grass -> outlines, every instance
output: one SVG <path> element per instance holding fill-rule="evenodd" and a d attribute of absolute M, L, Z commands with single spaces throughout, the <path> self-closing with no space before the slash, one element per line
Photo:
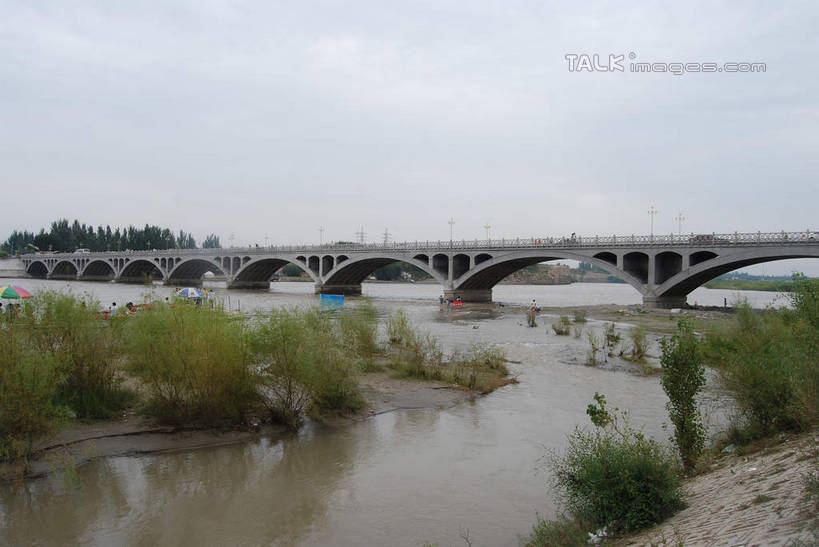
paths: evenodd
<path fill-rule="evenodd" d="M 563 336 L 569 335 L 571 331 L 572 326 L 571 319 L 567 316 L 561 316 L 559 320 L 552 323 L 552 328 L 556 335 Z"/>
<path fill-rule="evenodd" d="M 516 377 L 510 377 L 510 372 L 506 364 L 506 352 L 501 348 L 479 343 L 473 345 L 465 352 L 454 352 L 446 357 L 437 339 L 428 334 L 416 330 L 408 321 L 405 314 L 400 310 L 390 317 L 387 327 L 390 341 L 389 365 L 399 377 L 415 378 L 442 382 L 485 394 L 505 385 L 517 382 Z"/>
<path fill-rule="evenodd" d="M 161 306 L 153 310 L 141 312 L 129 320 L 125 350 L 128 361 L 128 371 L 142 381 L 149 390 L 148 413 L 160 422 L 173 424 L 196 423 L 202 425 L 217 425 L 225 423 L 243 423 L 259 402 L 257 388 L 259 380 L 251 365 L 251 355 L 244 321 L 222 310 L 188 305 L 178 305 L 173 307 Z"/>

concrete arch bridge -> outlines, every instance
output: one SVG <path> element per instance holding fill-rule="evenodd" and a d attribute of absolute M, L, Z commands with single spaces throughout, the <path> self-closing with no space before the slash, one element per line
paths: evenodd
<path fill-rule="evenodd" d="M 642 295 L 644 304 L 649 307 L 679 307 L 685 304 L 687 295 L 702 284 L 729 271 L 759 263 L 796 258 L 819 257 L 819 236 L 812 232 L 753 233 L 549 238 L 531 238 L 508 240 L 412 242 L 383 244 L 338 244 L 244 248 L 81 253 L 26 256 L 22 261 L 27 273 L 36 278 L 110 281 L 140 283 L 157 279 L 171 285 L 201 285 L 206 271 L 224 277 L 229 288 L 268 288 L 272 276 L 284 266 L 294 263 L 313 279 L 317 293 L 360 294 L 362 282 L 376 270 L 393 262 L 404 262 L 418 267 L 440 283 L 447 298 L 461 297 L 466 302 L 491 302 L 492 288 L 505 277 L 526 266 L 554 260 L 575 260 L 593 264 L 626 281 Z"/>

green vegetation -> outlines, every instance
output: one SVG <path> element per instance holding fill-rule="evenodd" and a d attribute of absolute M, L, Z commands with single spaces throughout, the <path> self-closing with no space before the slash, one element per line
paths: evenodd
<path fill-rule="evenodd" d="M 798 277 L 789 296 L 792 309 L 768 310 L 763 313 L 756 312 L 746 305 L 739 306 L 733 322 L 710 332 L 704 345 L 706 361 L 718 369 L 725 385 L 732 393 L 740 409 L 740 414 L 732 428 L 735 438 L 750 440 L 767 436 L 782 431 L 804 431 L 816 424 L 819 419 L 819 369 L 816 365 L 819 358 L 819 280 Z"/>
<path fill-rule="evenodd" d="M 25 462 L 37 440 L 55 430 L 61 422 L 70 419 L 103 419 L 116 417 L 128 405 L 138 404 L 143 412 L 158 422 L 187 427 L 232 426 L 271 421 L 296 429 L 307 416 L 317 419 L 356 412 L 364 406 L 356 375 L 390 367 L 400 376 L 432 379 L 484 393 L 511 382 L 502 349 L 477 344 L 465 352 L 455 352 L 445 359 L 437 340 L 415 330 L 402 310 L 392 315 L 386 325 L 389 343 L 380 340 L 378 315 L 369 300 L 333 314 L 313 309 L 276 310 L 263 317 L 250 318 L 184 301 L 153 305 L 131 315 L 124 308 L 107 321 L 98 315 L 99 304 L 91 299 L 45 291 L 21 303 L 14 314 L 0 314 L 0 330 L 5 336 L 0 351 L 0 460 Z M 134 391 L 123 389 L 126 382 Z"/>
<path fill-rule="evenodd" d="M 97 312 L 99 304 L 90 298 L 50 291 L 39 293 L 19 308 L 14 321 L 16 328 L 25 326 L 28 343 L 38 352 L 54 356 L 61 379 L 54 404 L 67 406 L 81 419 L 97 419 L 110 417 L 122 410 L 132 397 L 131 393 L 121 387 L 121 376 L 118 369 L 118 362 L 122 354 L 123 326 L 122 316 L 107 322 L 100 321 Z"/>
<path fill-rule="evenodd" d="M 411 264 L 400 262 L 395 262 L 379 268 L 372 275 L 378 280 L 387 281 L 408 279 L 419 280 L 429 279 L 431 276 L 421 269 Z"/>
<path fill-rule="evenodd" d="M 266 321 L 261 322 L 252 334 L 254 354 L 259 367 L 262 386 L 261 392 L 264 405 L 274 420 L 295 429 L 300 425 L 305 412 L 317 418 L 330 413 L 342 413 L 353 412 L 363 407 L 364 403 L 355 380 L 355 365 L 345 347 L 345 338 L 339 331 L 338 323 L 333 321 L 331 317 L 316 310 L 274 310 Z"/>
<path fill-rule="evenodd" d="M 159 306 L 153 310 L 141 312 L 128 321 L 126 349 L 127 370 L 147 386 L 149 396 L 147 412 L 162 423 L 216 425 L 224 422 L 243 423 L 258 403 L 258 376 L 251 367 L 251 356 L 244 322 L 219 309 L 180 304 L 175 306 Z"/>
<path fill-rule="evenodd" d="M 284 276 L 291 277 L 301 277 L 303 274 L 306 275 L 304 270 L 298 266 L 294 264 L 288 264 L 281 269 L 279 273 Z"/>
<path fill-rule="evenodd" d="M 689 472 L 693 470 L 702 454 L 705 445 L 706 435 L 701 416 L 697 407 L 696 397 L 705 383 L 705 371 L 703 363 L 703 356 L 699 341 L 694 335 L 691 323 L 681 318 L 678 323 L 678 331 L 671 338 L 662 340 L 661 344 L 662 350 L 662 377 L 661 382 L 669 401 L 666 405 L 670 419 L 675 428 L 673 440 L 678 450 L 685 470 Z"/>
<path fill-rule="evenodd" d="M 505 366 L 506 354 L 503 349 L 482 344 L 474 344 L 464 353 L 454 352 L 447 358 L 444 354 L 437 339 L 426 333 L 419 332 L 413 328 L 403 311 L 400 310 L 389 317 L 387 329 L 390 346 L 389 353 L 389 366 L 400 376 L 439 381 L 482 393 L 488 393 L 504 385 L 517 382 L 516 378 L 509 378 L 509 369 Z"/>
<path fill-rule="evenodd" d="M 604 333 L 604 338 L 605 348 L 608 356 L 614 356 L 617 350 L 617 347 L 620 343 L 622 339 L 621 335 L 617 332 L 614 323 L 608 323 L 605 328 Z"/>
<path fill-rule="evenodd" d="M 706 288 L 737 290 L 749 290 L 783 292 L 791 292 L 798 281 L 802 274 L 797 274 L 796 277 L 778 276 L 767 276 L 753 275 L 742 272 L 730 272 L 704 284 Z"/>
<path fill-rule="evenodd" d="M 587 412 L 595 427 L 591 432 L 578 428 L 568 437 L 568 447 L 563 455 L 552 454 L 550 466 L 554 476 L 554 485 L 567 514 L 551 522 L 539 521 L 526 545 L 582 545 L 589 537 L 580 533 L 606 529 L 608 535 L 638 531 L 662 521 L 682 507 L 681 482 L 675 457 L 665 448 L 632 428 L 624 413 L 608 412 L 604 395 L 596 393 L 594 403 L 589 405 Z"/>
<path fill-rule="evenodd" d="M 587 321 L 587 312 L 584 310 L 575 310 L 574 313 L 574 318 L 573 316 L 574 323 L 579 324 L 586 323 Z"/>
<path fill-rule="evenodd" d="M 0 460 L 23 460 L 31 452 L 34 441 L 52 430 L 58 413 L 54 400 L 61 380 L 58 370 L 58 363 L 55 355 L 41 353 L 29 343 L 26 326 L 10 319 L 9 314 L 0 314 L 0 325 L 4 333 L 3 342 L 0 346 Z"/>
<path fill-rule="evenodd" d="M 644 362 L 648 349 L 647 334 L 645 328 L 642 326 L 637 326 L 632 328 L 629 334 L 631 341 L 631 348 L 628 357 L 632 361 L 640 363 Z"/>
<path fill-rule="evenodd" d="M 181 230 L 175 235 L 170 229 L 146 224 L 143 229 L 132 226 L 112 229 L 108 226 L 95 228 L 75 220 L 71 223 L 66 219 L 60 219 L 51 223 L 49 231 L 42 229 L 37 233 L 14 230 L 5 242 L 0 246 L 3 250 L 17 254 L 28 253 L 38 250 L 47 251 L 72 252 L 77 248 L 87 248 L 93 251 L 120 250 L 172 249 L 176 248 L 189 249 L 196 248 L 196 241 L 190 233 Z M 219 238 L 211 233 L 206 241 L 208 245 L 218 247 Z"/>
<path fill-rule="evenodd" d="M 776 281 L 757 281 L 727 280 L 717 279 L 705 283 L 704 287 L 711 289 L 742 290 L 750 290 L 776 292 L 786 292 L 791 291 L 794 285 L 793 281 L 788 280 Z"/>
<path fill-rule="evenodd" d="M 559 320 L 552 323 L 552 328 L 556 335 L 565 336 L 570 334 L 572 325 L 571 319 L 567 316 L 561 316 Z"/>

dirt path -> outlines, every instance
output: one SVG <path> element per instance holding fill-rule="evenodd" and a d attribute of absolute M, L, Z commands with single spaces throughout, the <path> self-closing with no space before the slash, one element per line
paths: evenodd
<path fill-rule="evenodd" d="M 617 544 L 621 546 L 644 545 L 726 546 L 785 545 L 802 539 L 801 545 L 813 545 L 813 537 L 807 529 L 816 512 L 812 514 L 804 500 L 805 476 L 816 469 L 818 432 L 813 432 L 747 456 L 732 455 L 720 458 L 712 470 L 691 480 L 686 486 L 688 507 L 664 523 L 645 533 L 625 539 Z"/>

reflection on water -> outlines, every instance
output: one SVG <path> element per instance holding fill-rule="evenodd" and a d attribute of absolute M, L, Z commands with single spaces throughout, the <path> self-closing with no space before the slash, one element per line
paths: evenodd
<path fill-rule="evenodd" d="M 449 348 L 481 340 L 505 346 L 521 381 L 475 401 L 446 410 L 413 410 L 390 413 L 342 426 L 308 425 L 295 435 L 262 439 L 250 443 L 178 453 L 99 460 L 78 469 L 78 485 L 63 484 L 53 477 L 27 482 L 22 488 L 0 485 L 0 545 L 42 544 L 177 545 L 223 544 L 322 545 L 416 545 L 425 540 L 445 545 L 463 544 L 458 531 L 468 529 L 475 545 L 517 545 L 517 535 L 529 532 L 537 511 L 548 518 L 555 510 L 541 459 L 546 449 L 560 449 L 576 424 L 587 424 L 585 408 L 596 390 L 606 393 L 611 405 L 630 410 L 633 423 L 655 438 L 666 439 L 664 396 L 656 378 L 640 377 L 614 368 L 581 366 L 586 346 L 582 339 L 553 336 L 546 317 L 536 329 L 524 328 L 520 311 L 494 306 L 469 306 L 456 312 L 442 312 L 435 302 L 439 290 L 432 285 L 365 285 L 365 292 L 379 296 L 374 302 L 381 315 L 403 306 L 412 320 L 436 336 Z M 576 300 L 585 293 L 572 287 L 501 286 L 495 295 L 525 303 L 534 298 L 548 306 L 575 297 L 571 304 L 618 302 L 634 290 L 622 285 L 594 286 L 605 294 L 593 303 Z M 312 284 L 275 284 L 269 294 L 220 290 L 244 309 L 313 303 Z M 136 301 L 145 288 L 121 285 L 19 280 L 32 289 L 70 286 L 75 292 L 92 291 L 100 300 Z M 403 301 L 405 291 L 414 291 L 413 301 Z M 156 287 L 160 297 L 169 289 Z M 601 327 L 593 321 L 586 328 Z"/>

